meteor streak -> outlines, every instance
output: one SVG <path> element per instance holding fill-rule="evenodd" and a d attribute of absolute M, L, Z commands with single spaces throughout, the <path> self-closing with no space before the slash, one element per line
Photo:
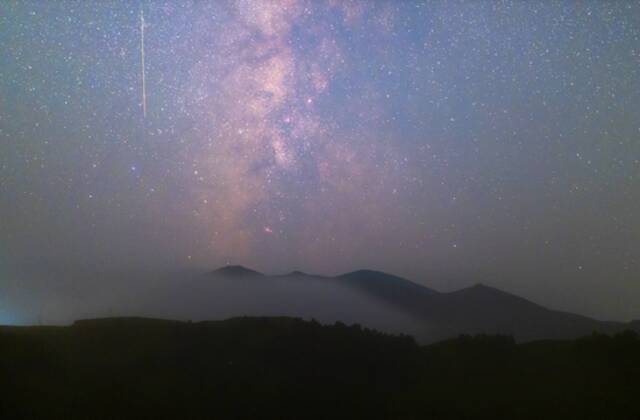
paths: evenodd
<path fill-rule="evenodd" d="M 140 33 L 141 35 L 140 40 L 141 62 L 142 87 L 142 97 L 143 117 L 146 118 L 147 111 L 146 96 L 145 64 L 144 39 L 144 19 L 143 8 L 140 11 Z"/>

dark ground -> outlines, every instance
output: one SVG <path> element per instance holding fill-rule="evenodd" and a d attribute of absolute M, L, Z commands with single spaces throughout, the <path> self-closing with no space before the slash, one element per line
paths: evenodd
<path fill-rule="evenodd" d="M 336 325 L 330 326 L 288 318 L 239 318 L 216 322 L 186 323 L 156 320 L 123 318 L 79 322 L 70 327 L 0 327 L 0 418 L 130 419 L 212 419 L 332 419 L 341 418 L 438 419 L 497 418 L 512 419 L 640 419 L 640 338 L 630 331 L 613 337 L 595 335 L 572 341 L 545 341 L 517 344 L 509 336 L 466 336 L 428 346 L 418 346 L 412 338 L 385 335 L 355 326 Z"/>

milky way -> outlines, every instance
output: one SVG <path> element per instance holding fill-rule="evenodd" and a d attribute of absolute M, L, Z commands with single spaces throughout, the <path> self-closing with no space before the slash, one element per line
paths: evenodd
<path fill-rule="evenodd" d="M 331 274 L 364 267 L 392 272 L 444 291 L 482 281 L 552 306 L 596 316 L 619 318 L 640 317 L 640 97 L 640 2 L 477 2 L 240 0 L 208 2 L 63 2 L 6 2 L 0 9 L 0 262 L 6 266 L 185 267 L 208 269 L 227 263 L 243 264 L 268 272 L 300 270 Z"/>

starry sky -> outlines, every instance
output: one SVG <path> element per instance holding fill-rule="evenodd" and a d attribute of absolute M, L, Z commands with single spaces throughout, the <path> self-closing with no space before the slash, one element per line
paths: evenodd
<path fill-rule="evenodd" d="M 0 262 L 0 282 L 16 281 L 8 272 L 37 266 L 52 273 L 59 267 L 138 269 L 152 268 L 208 270 L 227 263 L 242 264 L 271 274 L 299 270 L 330 275 L 365 267 L 394 273 L 443 291 L 482 282 L 556 308 L 614 320 L 640 317 L 640 2 L 560 1 L 340 1 L 336 0 L 128 1 L 4 1 L 0 3 Z M 141 47 L 144 31 L 144 73 Z"/>

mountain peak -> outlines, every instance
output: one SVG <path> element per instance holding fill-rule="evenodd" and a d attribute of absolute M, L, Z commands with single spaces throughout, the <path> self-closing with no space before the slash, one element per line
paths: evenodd
<path fill-rule="evenodd" d="M 217 269 L 210 273 L 212 274 L 235 278 L 248 277 L 260 276 L 264 276 L 264 274 L 254 270 L 245 267 L 240 265 L 227 265 Z"/>

